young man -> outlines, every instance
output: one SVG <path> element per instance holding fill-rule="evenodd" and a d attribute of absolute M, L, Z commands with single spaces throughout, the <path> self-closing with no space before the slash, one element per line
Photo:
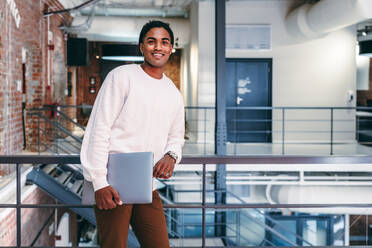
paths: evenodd
<path fill-rule="evenodd" d="M 130 223 L 142 247 L 147 248 L 169 248 L 169 243 L 165 218 L 162 204 L 157 191 L 153 192 L 153 204 L 127 204 L 121 201 L 116 190 L 107 183 L 106 177 L 107 171 L 106 167 L 109 153 L 119 153 L 153 151 L 155 164 L 153 171 L 153 176 L 159 178 L 167 178 L 171 177 L 176 163 L 180 162 L 184 136 L 184 108 L 182 96 L 171 80 L 162 73 L 172 51 L 174 40 L 173 33 L 168 24 L 158 21 L 151 21 L 143 26 L 139 39 L 139 48 L 144 57 L 144 62 L 140 65 L 126 65 L 116 68 L 108 74 L 97 96 L 85 133 L 81 151 L 81 159 L 85 179 L 92 182 L 95 192 L 96 205 L 95 209 L 100 245 L 104 248 L 118 248 L 127 247 L 128 230 Z"/>

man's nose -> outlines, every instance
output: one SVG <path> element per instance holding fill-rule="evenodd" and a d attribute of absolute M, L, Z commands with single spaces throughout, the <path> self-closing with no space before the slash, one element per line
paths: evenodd
<path fill-rule="evenodd" d="M 162 48 L 161 43 L 162 42 L 156 42 L 155 45 L 155 50 L 160 50 Z"/>

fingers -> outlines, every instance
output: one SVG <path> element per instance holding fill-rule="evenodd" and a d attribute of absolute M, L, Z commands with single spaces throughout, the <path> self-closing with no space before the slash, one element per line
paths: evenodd
<path fill-rule="evenodd" d="M 167 166 L 168 168 L 167 164 L 161 161 L 159 161 L 156 165 L 153 171 L 153 176 L 156 178 L 162 178 L 163 174 L 166 173 L 167 173 Z"/>
<path fill-rule="evenodd" d="M 167 173 L 166 174 L 165 173 L 163 177 L 164 179 L 168 179 L 172 176 L 174 169 L 174 164 L 171 164 L 169 168 L 168 169 Z"/>
<path fill-rule="evenodd" d="M 168 179 L 172 176 L 174 168 L 174 163 L 169 163 L 161 161 L 159 161 L 154 168 L 153 175 L 156 178 Z"/>
<path fill-rule="evenodd" d="M 159 168 L 158 172 L 157 177 L 162 178 L 168 173 L 168 169 L 169 165 L 167 164 L 161 164 L 163 165 Z"/>
<path fill-rule="evenodd" d="M 157 178 L 158 176 L 157 177 L 160 165 L 160 162 L 158 162 L 155 166 L 153 170 L 153 177 Z"/>
<path fill-rule="evenodd" d="M 116 204 L 117 202 L 120 206 L 122 203 L 118 194 L 115 189 L 110 186 L 108 186 L 95 192 L 95 196 L 97 208 L 101 210 L 107 210 L 115 208 L 118 205 Z"/>
<path fill-rule="evenodd" d="M 113 197 L 115 201 L 118 205 L 122 205 L 123 203 L 120 198 L 118 193 L 113 187 L 112 190 Z"/>
<path fill-rule="evenodd" d="M 96 202 L 97 206 L 100 210 L 107 210 L 112 209 L 116 207 L 116 203 L 113 200 L 111 195 L 110 199 L 109 197 L 105 197 L 102 199 Z"/>
<path fill-rule="evenodd" d="M 174 173 L 171 172 L 169 172 L 162 177 L 164 179 L 169 179 L 172 175 Z"/>

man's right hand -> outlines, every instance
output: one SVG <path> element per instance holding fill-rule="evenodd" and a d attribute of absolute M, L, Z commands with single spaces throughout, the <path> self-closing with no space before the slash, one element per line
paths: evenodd
<path fill-rule="evenodd" d="M 115 208 L 118 205 L 122 205 L 123 203 L 120 199 L 119 195 L 115 189 L 111 186 L 107 186 L 103 188 L 96 191 L 95 192 L 95 198 L 96 204 L 98 209 L 103 210 L 101 209 L 107 210 Z"/>

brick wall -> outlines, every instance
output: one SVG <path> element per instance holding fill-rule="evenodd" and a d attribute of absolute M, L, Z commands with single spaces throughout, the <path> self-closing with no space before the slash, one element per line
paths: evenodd
<path fill-rule="evenodd" d="M 93 105 L 93 104 L 103 80 L 100 76 L 100 69 L 99 60 L 95 57 L 100 54 L 101 44 L 94 42 L 89 42 L 88 48 L 89 58 L 89 65 L 85 66 L 77 67 L 77 81 L 76 83 L 77 87 L 76 92 L 76 104 L 79 105 L 85 104 L 89 105 Z M 84 114 L 82 109 L 77 109 L 77 117 L 80 124 L 86 125 L 88 120 L 87 116 Z M 89 93 L 89 85 L 90 87 L 89 81 L 90 77 L 94 77 L 96 81 L 95 88 L 96 86 L 96 93 L 94 94 Z"/>
<path fill-rule="evenodd" d="M 181 64 L 180 66 L 181 56 L 181 50 L 177 49 L 175 53 L 172 53 L 168 62 L 165 67 L 165 71 L 164 72 L 173 82 L 178 89 L 180 89 L 180 70 Z"/>
<path fill-rule="evenodd" d="M 37 235 L 43 224 L 46 222 L 53 211 L 52 209 L 40 209 L 28 208 L 26 209 L 22 209 L 21 214 L 22 233 L 21 238 L 22 245 L 26 246 L 30 246 L 33 241 Z M 0 246 L 15 246 L 17 238 L 16 234 L 16 210 L 2 209 L 2 211 L 6 211 L 5 214 L 0 212 L 1 219 L 0 220 Z M 38 203 L 49 204 L 53 204 L 54 200 L 38 188 L 34 188 L 32 191 L 23 201 L 24 204 L 34 204 Z M 34 246 L 54 246 L 54 239 L 53 234 L 49 236 L 49 225 L 53 223 L 55 217 L 52 217 L 48 222 L 46 228 L 42 232 L 40 236 Z"/>
<path fill-rule="evenodd" d="M 71 21 L 69 15 L 54 15 L 48 18 L 43 18 L 43 13 L 46 8 L 54 10 L 63 9 L 58 0 L 0 0 L 0 155 L 13 155 L 23 150 L 22 105 L 23 97 L 27 108 L 40 107 L 44 104 L 56 103 L 65 104 L 64 89 L 66 85 L 67 69 L 65 65 L 65 43 L 63 34 L 58 28 L 62 23 Z M 22 214 L 22 244 L 29 246 L 45 221 L 50 215 L 51 209 L 23 209 Z M 16 219 L 15 210 L 9 209 L 0 209 L 0 245 L 15 245 L 16 237 Z M 27 203 L 54 203 L 53 199 L 36 189 L 22 202 Z M 36 142 L 37 132 L 31 128 L 37 127 L 37 123 L 31 118 L 26 118 L 26 127 L 27 148 L 31 148 L 31 144 Z M 48 227 L 42 234 L 36 245 L 53 245 L 54 241 L 48 234 Z M 15 166 L 0 165 L 0 177 L 10 173 L 14 170 Z M 18 11 L 20 19 L 20 24 L 18 28 L 11 10 L 14 6 Z M 48 47 L 48 26 L 53 36 Z M 22 87 L 24 79 L 25 87 Z M 9 4 L 14 2 L 13 7 Z"/>
<path fill-rule="evenodd" d="M 40 107 L 44 104 L 50 104 L 54 102 L 61 104 L 65 104 L 65 98 L 64 89 L 67 88 L 67 68 L 65 65 L 65 43 L 63 34 L 58 28 L 63 21 L 70 22 L 69 15 L 54 15 L 48 18 L 43 17 L 44 10 L 55 10 L 62 9 L 62 5 L 56 0 L 14 0 L 17 9 L 20 17 L 20 24 L 18 28 L 7 1 L 0 1 L 0 94 L 0 154 L 15 154 L 23 149 L 22 106 L 22 88 L 18 87 L 22 85 L 23 75 L 24 72 L 25 86 L 25 92 L 26 108 Z M 30 128 L 33 124 L 31 118 L 27 118 L 26 125 L 27 132 L 26 137 L 28 149 L 35 150 L 30 144 L 36 143 L 36 132 Z M 48 45 L 48 28 L 53 37 Z M 22 51 L 25 51 L 26 61 L 22 61 Z M 7 170 L 4 167 L 2 171 Z"/>

